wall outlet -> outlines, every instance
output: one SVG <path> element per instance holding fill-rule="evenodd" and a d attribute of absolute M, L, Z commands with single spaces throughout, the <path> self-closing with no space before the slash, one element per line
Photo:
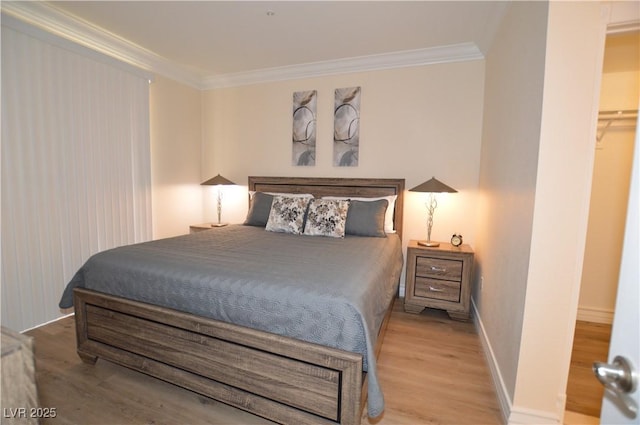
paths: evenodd
<path fill-rule="evenodd" d="M 484 283 L 484 278 L 482 275 L 480 278 L 480 289 L 482 292 Z"/>

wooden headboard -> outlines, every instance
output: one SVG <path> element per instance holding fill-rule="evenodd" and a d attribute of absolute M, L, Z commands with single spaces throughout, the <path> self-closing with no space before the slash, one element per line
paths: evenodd
<path fill-rule="evenodd" d="M 316 197 L 333 196 L 375 197 L 397 195 L 394 218 L 394 227 L 401 239 L 402 237 L 403 197 L 405 179 L 367 178 L 325 178 L 303 177 L 268 177 L 248 176 L 249 191 L 295 193 L 311 193 Z"/>

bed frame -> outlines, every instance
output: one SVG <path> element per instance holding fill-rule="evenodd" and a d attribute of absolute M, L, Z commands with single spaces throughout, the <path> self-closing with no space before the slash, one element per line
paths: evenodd
<path fill-rule="evenodd" d="M 362 355 L 251 329 L 144 303 L 129 300 L 77 287 L 74 296 L 78 355 L 86 363 L 93 364 L 100 358 L 131 368 L 282 424 L 359 424 L 362 409 L 366 401 L 366 374 L 362 370 Z M 249 190 L 295 193 L 312 193 L 317 196 L 332 196 L 354 195 L 365 197 L 397 195 L 394 224 L 401 236 L 404 179 L 249 177 Z M 378 355 L 392 306 L 392 300 L 380 330 L 375 351 Z"/>

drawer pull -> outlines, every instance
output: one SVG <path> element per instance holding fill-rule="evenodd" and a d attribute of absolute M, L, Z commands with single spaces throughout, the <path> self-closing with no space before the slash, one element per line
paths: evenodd
<path fill-rule="evenodd" d="M 447 270 L 446 267 L 444 267 L 432 266 L 434 265 L 430 266 L 431 271 L 438 273 L 446 273 Z"/>
<path fill-rule="evenodd" d="M 442 292 L 446 291 L 444 289 L 434 288 L 433 286 L 429 286 L 429 291 L 434 292 Z"/>

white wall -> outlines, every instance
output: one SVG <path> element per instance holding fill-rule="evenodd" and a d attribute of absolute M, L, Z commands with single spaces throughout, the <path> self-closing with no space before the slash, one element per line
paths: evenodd
<path fill-rule="evenodd" d="M 509 423 L 552 424 L 562 420 L 585 242 L 595 142 L 595 128 L 606 19 L 598 2 L 517 2 L 511 4 L 487 59 L 487 74 L 480 183 L 480 206 L 477 249 L 480 273 L 484 278 L 483 288 L 475 293 L 479 325 L 502 406 Z"/>
<path fill-rule="evenodd" d="M 515 394 L 530 251 L 542 104 L 547 12 L 548 4 L 541 2 L 524 2 L 511 5 L 487 55 L 482 150 L 479 192 L 477 255 L 476 275 L 483 277 L 482 287 L 477 286 L 474 296 L 480 323 L 491 352 L 489 362 L 494 365 L 494 373 L 503 410 L 509 411 Z"/>
<path fill-rule="evenodd" d="M 204 149 L 203 178 L 219 173 L 244 186 L 225 198 L 223 215 L 231 222 L 243 222 L 247 207 L 246 188 L 247 176 L 253 175 L 405 178 L 407 190 L 434 176 L 460 192 L 442 199 L 436 212 L 432 240 L 448 240 L 454 232 L 462 233 L 467 243 L 473 244 L 475 239 L 475 222 L 468 217 L 476 208 L 476 193 L 478 174 L 484 71 L 484 61 L 467 62 L 330 76 L 301 80 L 277 82 L 207 91 L 204 97 Z M 335 88 L 358 86 L 362 87 L 360 150 L 360 166 L 351 168 L 332 166 L 333 100 Z M 291 166 L 292 96 L 294 91 L 318 90 L 317 158 L 315 167 Z M 423 197 L 408 191 L 405 199 L 404 240 L 426 238 L 426 211 Z M 205 217 L 210 220 L 215 217 L 213 195 L 205 198 Z"/>
<path fill-rule="evenodd" d="M 520 423 L 523 416 L 536 419 L 536 423 L 557 423 L 562 420 L 566 398 L 566 386 L 568 374 L 585 244 L 595 142 L 595 129 L 607 17 L 602 12 L 600 2 L 550 2 L 547 30 L 543 100 L 532 234 L 517 379 L 510 419 L 511 423 Z"/>
<path fill-rule="evenodd" d="M 189 233 L 189 224 L 196 224 L 203 222 L 202 200 L 203 188 L 199 185 L 203 180 L 201 175 L 202 117 L 202 92 L 158 75 L 150 86 L 150 136 L 151 142 L 153 238 L 155 239 Z"/>

